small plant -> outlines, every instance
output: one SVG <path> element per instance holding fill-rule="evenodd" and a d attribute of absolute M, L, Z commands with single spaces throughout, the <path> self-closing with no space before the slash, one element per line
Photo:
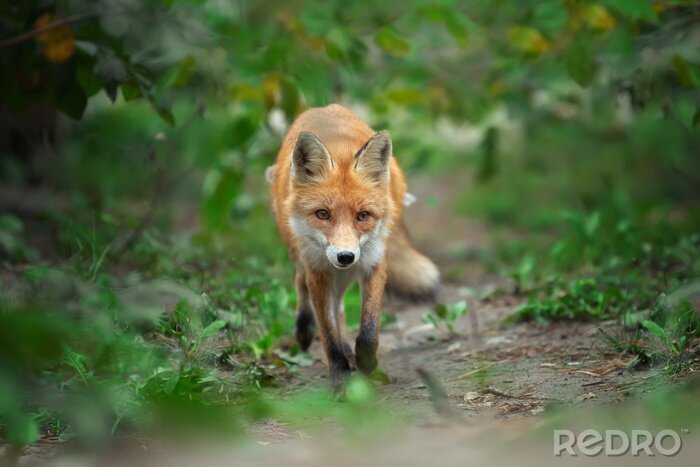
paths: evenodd
<path fill-rule="evenodd" d="M 688 349 L 692 339 L 700 334 L 700 321 L 694 307 L 686 301 L 682 301 L 673 308 L 661 305 L 652 314 L 652 319 L 641 321 L 641 326 L 661 343 L 663 347 L 662 353 L 666 359 L 665 369 L 672 374 L 683 372 L 691 368 L 690 360 L 688 356 Z"/>
<path fill-rule="evenodd" d="M 515 282 L 516 290 L 519 293 L 529 289 L 533 281 L 533 277 L 536 267 L 536 260 L 535 256 L 531 254 L 526 254 L 522 259 L 518 265 L 510 274 Z"/>
<path fill-rule="evenodd" d="M 526 320 L 533 319 L 543 323 L 558 319 L 582 319 L 586 320 L 605 319 L 620 315 L 623 311 L 633 307 L 640 307 L 648 303 L 648 297 L 630 281 L 611 275 L 602 275 L 595 278 L 581 278 L 568 281 L 557 279 L 551 280 L 544 288 L 540 296 L 533 294 L 527 302 L 518 308 L 517 314 L 520 319 Z"/>
<path fill-rule="evenodd" d="M 458 319 L 466 314 L 468 310 L 467 306 L 467 302 L 464 300 L 451 305 L 439 304 L 434 307 L 431 313 L 425 313 L 422 317 L 423 322 L 431 324 L 436 328 L 445 331 L 450 335 L 455 335 L 455 326 Z"/>

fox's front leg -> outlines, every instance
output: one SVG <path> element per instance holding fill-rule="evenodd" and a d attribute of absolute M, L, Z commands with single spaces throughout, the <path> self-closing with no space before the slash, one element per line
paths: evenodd
<path fill-rule="evenodd" d="M 326 274 L 306 268 L 306 282 L 315 313 L 320 338 L 327 359 L 331 382 L 335 388 L 342 386 L 350 372 L 350 366 L 344 351 L 342 338 L 339 327 L 335 323 L 336 300 L 330 278 Z"/>
<path fill-rule="evenodd" d="M 296 330 L 296 336 L 299 346 L 302 351 L 308 350 L 314 338 L 314 326 L 315 322 L 314 317 L 313 310 L 306 281 L 306 275 L 303 265 L 299 264 L 297 267 L 295 281 L 297 292 L 297 307 Z"/>
<path fill-rule="evenodd" d="M 386 260 L 382 260 L 370 273 L 363 275 L 360 283 L 362 299 L 362 306 L 360 330 L 356 340 L 355 355 L 357 366 L 364 374 L 369 375 L 377 368 L 377 352 L 379 341 L 379 335 L 382 300 L 387 274 Z"/>

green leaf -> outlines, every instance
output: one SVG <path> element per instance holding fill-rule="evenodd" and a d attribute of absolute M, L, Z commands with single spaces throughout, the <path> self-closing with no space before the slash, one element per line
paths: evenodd
<path fill-rule="evenodd" d="M 224 228 L 228 223 L 233 202 L 239 194 L 241 189 L 244 177 L 240 171 L 231 168 L 227 170 L 214 170 L 210 172 L 204 184 L 205 198 L 202 212 L 205 224 L 208 228 L 216 230 Z"/>
<path fill-rule="evenodd" d="M 598 209 L 589 216 L 587 216 L 584 222 L 584 231 L 587 238 L 592 239 L 598 232 L 600 227 L 601 221 L 601 213 Z"/>
<path fill-rule="evenodd" d="M 448 319 L 453 322 L 467 313 L 467 302 L 463 300 L 454 304 L 449 307 Z"/>
<path fill-rule="evenodd" d="M 66 62 L 58 64 L 53 64 L 48 67 L 49 73 L 51 80 L 52 88 L 54 93 L 59 99 L 70 93 L 76 83 L 77 77 L 77 67 L 75 59 L 71 59 Z"/>
<path fill-rule="evenodd" d="M 211 337 L 214 334 L 226 326 L 226 321 L 222 320 L 218 320 L 213 322 L 205 328 L 202 332 L 202 337 L 205 338 Z"/>
<path fill-rule="evenodd" d="M 584 38 L 581 38 L 573 43 L 569 49 L 566 56 L 566 63 L 568 72 L 571 77 L 575 81 L 581 86 L 585 88 L 593 82 L 596 72 L 596 66 L 593 60 L 590 48 L 590 42 Z"/>
<path fill-rule="evenodd" d="M 155 110 L 159 117 L 171 126 L 175 126 L 175 119 L 174 115 L 171 110 L 171 109 L 162 104 L 158 103 L 154 101 L 151 101 L 152 108 Z"/>
<path fill-rule="evenodd" d="M 90 97 L 98 93 L 101 89 L 102 85 L 100 80 L 94 71 L 94 65 L 90 64 L 79 63 L 78 66 L 76 79 L 85 92 L 86 96 Z"/>
<path fill-rule="evenodd" d="M 76 82 L 68 94 L 67 94 L 56 100 L 56 107 L 62 112 L 68 116 L 76 120 L 80 120 L 82 117 L 87 104 L 87 97 L 81 86 Z"/>
<path fill-rule="evenodd" d="M 121 85 L 121 89 L 122 95 L 125 101 L 129 102 L 138 98 L 142 97 L 141 89 L 139 85 L 135 80 L 132 79 L 125 82 Z"/>
<path fill-rule="evenodd" d="M 389 27 L 384 27 L 375 34 L 374 41 L 378 46 L 388 53 L 397 56 L 403 56 L 409 53 L 412 45 L 405 39 L 401 37 Z"/>
<path fill-rule="evenodd" d="M 178 64 L 171 66 L 161 75 L 156 84 L 156 92 L 159 96 L 169 89 L 174 86 L 178 79 L 179 69 Z"/>
<path fill-rule="evenodd" d="M 446 305 L 444 304 L 439 304 L 435 306 L 434 311 L 437 316 L 442 319 L 446 319 L 448 315 L 448 309 Z"/>
<path fill-rule="evenodd" d="M 663 328 L 653 321 L 649 320 L 643 320 L 641 323 L 643 327 L 655 336 L 662 340 L 666 340 L 666 334 Z"/>
<path fill-rule="evenodd" d="M 534 9 L 534 25 L 550 34 L 558 35 L 566 24 L 569 16 L 568 11 L 559 0 L 549 0 L 538 4 Z"/>
<path fill-rule="evenodd" d="M 481 144 L 481 148 L 478 168 L 477 179 L 481 182 L 489 180 L 496 174 L 497 168 L 497 152 L 499 136 L 499 129 L 494 126 L 489 126 Z"/>
<path fill-rule="evenodd" d="M 369 377 L 372 381 L 376 381 L 383 385 L 390 385 L 392 382 L 391 377 L 385 372 L 378 368 L 373 371 Z"/>
<path fill-rule="evenodd" d="M 168 378 L 163 386 L 163 392 L 168 396 L 172 395 L 180 379 L 180 374 L 178 373 L 179 374 L 174 374 L 169 378 Z"/>
<path fill-rule="evenodd" d="M 460 47 L 466 47 L 468 40 L 467 19 L 459 12 L 447 12 L 443 17 L 445 27 L 449 33 Z"/>
<path fill-rule="evenodd" d="M 429 313 L 424 313 L 421 317 L 421 321 L 424 323 L 434 325 L 432 326 L 437 327 L 438 322 L 434 315 Z"/>
<path fill-rule="evenodd" d="M 190 83 L 192 73 L 196 68 L 196 61 L 194 57 L 190 55 L 188 55 L 179 62 L 177 67 L 178 71 L 174 86 L 180 89 Z"/>
<path fill-rule="evenodd" d="M 526 254 L 522 259 L 517 268 L 516 275 L 519 281 L 524 281 L 531 275 L 535 268 L 536 264 L 536 257 L 532 254 Z"/>
<path fill-rule="evenodd" d="M 694 113 L 692 120 L 692 126 L 694 127 L 698 127 L 696 126 L 700 125 L 700 108 L 697 108 Z"/>
<path fill-rule="evenodd" d="M 116 100 L 118 87 L 127 77 L 127 72 L 123 62 L 117 57 L 110 53 L 104 53 L 99 55 L 94 69 L 95 73 L 100 79 L 107 94 L 113 102 Z"/>
<path fill-rule="evenodd" d="M 674 54 L 671 60 L 671 67 L 677 75 L 682 86 L 688 87 L 690 88 L 700 86 L 700 77 L 698 74 L 683 56 L 679 54 Z"/>

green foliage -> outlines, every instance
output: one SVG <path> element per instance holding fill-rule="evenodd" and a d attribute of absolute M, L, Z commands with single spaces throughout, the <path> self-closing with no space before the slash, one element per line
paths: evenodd
<path fill-rule="evenodd" d="M 37 252 L 29 245 L 24 241 L 25 229 L 22 220 L 12 215 L 6 214 L 0 216 L 0 252 L 6 257 L 11 260 L 35 260 L 37 256 Z"/>
<path fill-rule="evenodd" d="M 277 357 L 282 330 L 291 328 L 293 303 L 289 302 L 289 292 L 277 283 L 269 284 L 258 275 L 246 284 L 238 275 L 228 278 L 231 295 L 216 297 L 216 302 L 203 293 L 197 294 L 183 282 L 163 279 L 147 281 L 133 277 L 123 280 L 101 271 L 87 278 L 68 269 L 45 268 L 29 268 L 26 281 L 17 282 L 12 300 L 3 294 L 0 311 L 3 332 L 0 347 L 0 371 L 6 384 L 0 397 L 0 429 L 5 440 L 18 445 L 30 444 L 52 426 L 63 441 L 74 439 L 89 443 L 99 443 L 124 430 L 154 430 L 191 429 L 195 432 L 236 432 L 244 413 L 236 413 L 235 405 L 252 390 L 273 383 L 277 376 L 295 367 L 293 357 L 283 362 Z M 34 380 L 42 380 L 42 389 L 35 388 Z M 232 308 L 219 308 L 224 303 Z"/>
<path fill-rule="evenodd" d="M 589 274 L 585 277 L 571 279 L 567 277 L 550 277 L 541 285 L 534 288 L 529 300 L 518 309 L 517 314 L 524 319 L 534 319 L 544 322 L 553 319 L 608 319 L 649 309 L 663 293 L 681 286 L 687 281 L 700 276 L 700 264 L 692 255 L 698 244 L 697 236 L 682 238 L 674 245 L 653 250 L 642 245 L 640 251 L 634 251 L 628 258 L 596 263 L 595 274 Z M 552 250 L 557 251 L 559 245 L 553 245 Z M 675 271 L 670 275 L 665 271 Z M 527 261 L 524 265 L 534 264 Z M 622 247 L 617 251 L 625 251 Z M 522 264 L 518 270 L 524 269 Z M 533 269 L 528 267 L 528 273 Z"/>
<path fill-rule="evenodd" d="M 517 317 L 542 322 L 559 319 L 634 321 L 630 335 L 610 343 L 647 361 L 663 361 L 671 372 L 687 368 L 689 347 L 697 335 L 697 321 L 682 300 L 664 303 L 699 276 L 698 143 L 700 60 L 692 37 L 697 2 L 598 1 L 440 2 L 295 2 L 135 1 L 99 2 L 48 0 L 2 4 L 0 28 L 0 116 L 11 124 L 0 135 L 0 178 L 4 185 L 39 184 L 38 208 L 0 216 L 0 381 L 0 429 L 3 438 L 19 448 L 49 433 L 95 445 L 123 432 L 176 426 L 211 427 L 227 434 L 246 419 L 270 415 L 299 422 L 331 416 L 350 426 L 384 425 L 372 385 L 354 378 L 341 408 L 323 389 L 281 398 L 269 389 L 310 361 L 293 344 L 294 302 L 291 267 L 270 217 L 264 168 L 272 162 L 286 124 L 306 108 L 339 100 L 360 110 L 375 128 L 390 128 L 397 155 L 408 174 L 458 172 L 465 195 L 459 211 L 487 222 L 495 247 L 482 256 L 529 297 Z M 449 335 L 467 310 L 466 301 L 437 307 L 423 319 Z M 359 323 L 360 294 L 354 287 L 345 299 L 349 329 Z M 378 371 L 373 378 L 385 384 L 389 377 Z"/>
<path fill-rule="evenodd" d="M 687 301 L 682 301 L 674 305 L 663 296 L 649 309 L 635 313 L 629 313 L 622 317 L 625 330 L 614 335 L 602 330 L 605 337 L 616 351 L 628 353 L 635 356 L 628 366 L 633 367 L 657 363 L 663 364 L 666 372 L 673 374 L 692 371 L 692 357 L 689 353 L 692 341 L 700 335 L 700 323 L 697 313 L 692 305 Z"/>
<path fill-rule="evenodd" d="M 521 107 L 524 93 L 570 80 L 582 86 L 616 87 L 621 83 L 631 90 L 659 89 L 662 93 L 644 94 L 646 100 L 684 99 L 684 90 L 697 89 L 698 58 L 688 48 L 678 47 L 673 40 L 690 26 L 687 13 L 697 8 L 693 1 L 666 3 L 612 1 L 594 3 L 559 0 L 501 3 L 497 9 L 487 3 L 464 4 L 452 2 L 430 5 L 420 2 L 391 2 L 370 8 L 360 2 L 304 2 L 281 5 L 228 6 L 214 2 L 118 2 L 106 7 L 76 0 L 68 2 L 33 2 L 3 7 L 2 38 L 12 38 L 42 26 L 51 28 L 27 40 L 7 43 L 2 57 L 4 69 L 14 69 L 3 77 L 3 104 L 17 110 L 45 98 L 70 117 L 80 119 L 90 98 L 102 90 L 110 99 L 143 100 L 170 126 L 179 121 L 172 103 L 182 96 L 232 100 L 243 105 L 262 104 L 266 112 L 279 105 L 290 118 L 299 111 L 301 102 L 315 106 L 331 101 L 331 88 L 338 88 L 355 99 L 371 102 L 376 111 L 386 110 L 385 97 L 402 90 L 418 93 L 420 99 L 404 100 L 404 105 L 478 119 L 502 102 Z M 662 50 L 662 60 L 646 61 L 641 52 L 649 46 Z M 376 50 L 389 56 L 378 65 L 373 54 Z M 668 73 L 678 76 L 678 83 L 666 79 Z M 496 60 L 484 60 L 496 53 Z M 369 83 L 383 83 L 381 89 Z"/>
<path fill-rule="evenodd" d="M 439 304 L 433 308 L 432 313 L 425 313 L 422 317 L 423 322 L 432 324 L 437 329 L 441 330 L 449 335 L 454 335 L 456 330 L 455 327 L 458 319 L 466 314 L 468 310 L 466 301 L 460 301 L 451 305 Z"/>

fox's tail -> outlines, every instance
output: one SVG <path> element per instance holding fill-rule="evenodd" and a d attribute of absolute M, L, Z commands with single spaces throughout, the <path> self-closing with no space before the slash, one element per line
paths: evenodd
<path fill-rule="evenodd" d="M 411 301 L 426 302 L 435 302 L 440 288 L 440 274 L 435 264 L 429 259 L 417 251 L 411 243 L 405 224 L 401 221 L 393 230 L 387 243 L 387 251 L 388 273 L 386 289 L 387 295 Z"/>

